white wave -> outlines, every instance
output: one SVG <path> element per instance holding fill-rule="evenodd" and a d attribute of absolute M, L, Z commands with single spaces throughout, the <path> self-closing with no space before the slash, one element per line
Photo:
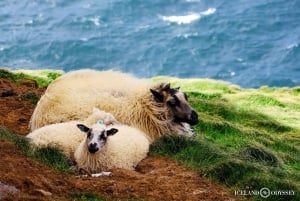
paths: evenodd
<path fill-rule="evenodd" d="M 216 12 L 216 8 L 208 8 L 207 10 L 200 13 L 200 14 L 204 16 L 209 15 L 211 15 L 215 13 Z"/>
<path fill-rule="evenodd" d="M 187 34 L 181 34 L 176 36 L 179 38 L 181 38 L 182 37 L 186 39 L 192 37 L 196 37 L 200 34 L 196 33 L 185 33 Z"/>
<path fill-rule="evenodd" d="M 170 22 L 176 23 L 180 25 L 181 24 L 188 24 L 192 22 L 201 18 L 200 14 L 195 14 L 194 12 L 194 14 L 179 16 L 161 16 L 162 20 Z"/>
<path fill-rule="evenodd" d="M 29 25 L 33 24 L 33 20 L 28 20 L 25 24 L 25 25 Z"/>
<path fill-rule="evenodd" d="M 177 16 L 176 15 L 172 16 L 160 16 L 160 18 L 164 21 L 166 21 L 179 24 L 179 25 L 184 24 L 189 24 L 193 22 L 194 21 L 198 20 L 203 16 L 211 15 L 215 13 L 216 11 L 216 9 L 214 8 L 210 8 L 205 11 L 198 13 L 192 13 L 187 15 Z"/>
<path fill-rule="evenodd" d="M 84 42 L 85 42 L 89 40 L 88 38 L 84 37 L 80 38 L 80 40 Z"/>
<path fill-rule="evenodd" d="M 191 3 L 196 2 L 200 2 L 202 0 L 186 0 L 186 2 L 190 2 Z"/>
<path fill-rule="evenodd" d="M 241 62 L 245 61 L 241 58 L 237 58 L 236 61 Z"/>
<path fill-rule="evenodd" d="M 89 18 L 89 21 L 93 22 L 96 26 L 100 26 L 100 17 L 98 16 L 96 16 L 92 18 Z"/>
<path fill-rule="evenodd" d="M 44 20 L 44 15 L 43 13 L 39 13 L 39 14 L 35 16 L 31 19 L 30 19 L 23 23 L 23 25 L 27 25 L 30 26 L 38 23 L 42 23 Z"/>
<path fill-rule="evenodd" d="M 0 46 L 0 51 L 4 51 L 5 49 L 5 47 L 4 46 Z"/>
<path fill-rule="evenodd" d="M 93 17 L 81 17 L 75 20 L 77 22 L 84 23 L 88 22 L 92 22 L 95 26 L 100 26 L 100 21 L 101 23 L 100 16 L 95 16 Z"/>
<path fill-rule="evenodd" d="M 150 28 L 150 25 L 141 25 L 135 28 L 136 33 L 137 32 L 144 31 Z"/>
<path fill-rule="evenodd" d="M 289 45 L 285 48 L 287 49 L 291 49 L 299 47 L 298 46 L 298 44 L 296 43 L 294 43 Z"/>

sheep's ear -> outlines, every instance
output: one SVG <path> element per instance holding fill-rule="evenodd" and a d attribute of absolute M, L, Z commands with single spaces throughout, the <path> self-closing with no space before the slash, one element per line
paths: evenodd
<path fill-rule="evenodd" d="M 107 136 L 109 136 L 113 135 L 118 132 L 118 129 L 112 128 L 109 130 L 107 130 Z"/>
<path fill-rule="evenodd" d="M 170 90 L 170 83 L 167 83 L 163 85 L 162 90 L 166 91 Z"/>
<path fill-rule="evenodd" d="M 159 92 L 155 90 L 151 89 L 150 90 L 154 97 L 156 101 L 161 102 L 163 102 L 164 98 L 164 96 Z"/>
<path fill-rule="evenodd" d="M 82 124 L 77 124 L 77 127 L 83 132 L 87 133 L 87 132 L 91 129 L 86 126 Z"/>

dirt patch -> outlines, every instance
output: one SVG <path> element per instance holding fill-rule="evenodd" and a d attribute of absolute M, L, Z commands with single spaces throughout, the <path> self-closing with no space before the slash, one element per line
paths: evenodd
<path fill-rule="evenodd" d="M 3 191 L 6 197 L 2 200 L 73 200 L 67 196 L 73 192 L 86 192 L 100 195 L 109 199 L 115 198 L 122 199 L 127 199 L 134 198 L 152 200 L 237 200 L 229 191 L 201 176 L 199 172 L 189 170 L 171 159 L 160 157 L 149 157 L 142 161 L 136 169 L 138 171 L 132 171 L 119 169 L 115 169 L 110 176 L 106 176 L 95 178 L 90 177 L 78 178 L 73 175 L 69 175 L 55 172 L 45 165 L 29 158 L 11 143 L 1 138 L 0 143 L 0 182 L 4 185 L 17 190 L 13 193 Z M 9 130 L 20 135 L 25 135 L 29 132 L 28 127 L 29 120 L 35 106 L 28 100 L 23 100 L 22 95 L 29 92 L 34 93 L 39 96 L 43 93 L 44 89 L 38 89 L 30 85 L 22 85 L 18 86 L 9 80 L 5 79 L 0 79 L 0 93 L 10 90 L 16 93 L 4 97 L 0 97 L 0 126 L 5 127 Z"/>
<path fill-rule="evenodd" d="M 19 86 L 14 82 L 7 79 L 0 78 L 0 119 L 0 127 L 4 127 L 13 132 L 22 135 L 26 135 L 29 131 L 28 126 L 31 115 L 35 106 L 28 100 L 24 100 L 24 96 L 27 94 L 35 93 L 39 98 L 45 89 L 35 88 L 35 86 L 22 82 L 21 81 Z"/>

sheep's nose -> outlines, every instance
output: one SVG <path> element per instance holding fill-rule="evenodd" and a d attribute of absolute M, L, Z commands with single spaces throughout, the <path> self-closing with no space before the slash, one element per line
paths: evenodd
<path fill-rule="evenodd" d="M 190 125 L 195 125 L 199 122 L 198 118 L 198 114 L 193 110 L 190 117 L 189 121 L 186 123 L 192 124 Z"/>
<path fill-rule="evenodd" d="M 88 149 L 90 153 L 94 153 L 98 151 L 100 149 L 97 147 L 97 143 L 91 143 L 90 145 L 89 143 Z"/>

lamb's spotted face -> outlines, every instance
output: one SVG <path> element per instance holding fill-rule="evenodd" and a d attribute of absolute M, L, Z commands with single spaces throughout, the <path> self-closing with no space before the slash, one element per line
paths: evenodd
<path fill-rule="evenodd" d="M 86 142 L 88 150 L 91 153 L 95 153 L 102 150 L 104 147 L 109 136 L 113 135 L 118 132 L 118 130 L 114 128 L 107 130 L 103 127 L 89 128 L 84 125 L 80 124 L 78 124 L 79 129 L 84 132 L 87 133 L 87 137 Z"/>
<path fill-rule="evenodd" d="M 103 149 L 106 143 L 107 139 L 107 135 L 105 130 L 91 129 L 90 130 L 87 134 L 87 143 L 88 149 L 90 153 L 95 153 Z"/>

